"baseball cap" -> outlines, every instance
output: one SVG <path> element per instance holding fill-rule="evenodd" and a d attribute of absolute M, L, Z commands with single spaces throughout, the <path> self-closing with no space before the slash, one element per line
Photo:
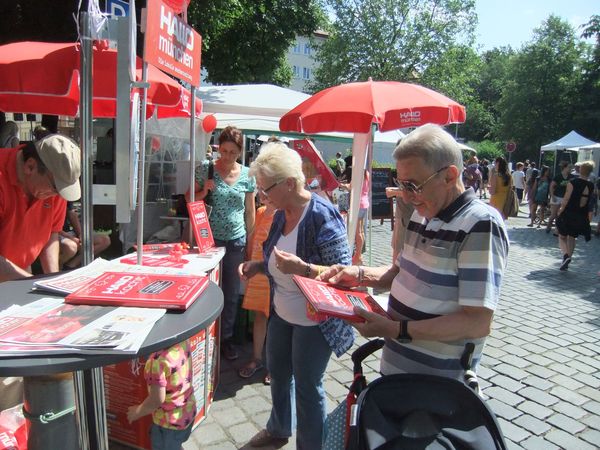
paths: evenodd
<path fill-rule="evenodd" d="M 49 171 L 52 173 L 57 191 L 59 195 L 68 201 L 75 201 L 79 199 L 81 195 L 81 191 L 79 181 L 81 170 L 81 151 L 75 142 L 64 136 L 56 134 L 52 134 L 35 143 L 40 158 Z"/>

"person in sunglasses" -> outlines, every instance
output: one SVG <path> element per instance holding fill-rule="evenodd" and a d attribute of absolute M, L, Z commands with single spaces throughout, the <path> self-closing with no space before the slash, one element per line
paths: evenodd
<path fill-rule="evenodd" d="M 430 374 L 463 380 L 463 371 L 460 360 L 467 342 L 474 342 L 473 369 L 478 366 L 486 337 L 490 333 L 493 315 L 498 303 L 502 278 L 507 259 L 509 243 L 503 219 L 498 211 L 479 200 L 473 190 L 464 188 L 461 176 L 463 167 L 461 151 L 453 137 L 437 125 L 425 125 L 412 132 L 399 143 L 394 152 L 398 176 L 398 184 L 403 200 L 412 204 L 415 209 L 408 224 L 403 248 L 394 265 L 381 267 L 344 266 L 336 265 L 325 271 L 317 278 L 347 287 L 366 286 L 389 289 L 388 318 L 355 307 L 355 312 L 364 318 L 366 322 L 353 324 L 360 333 L 367 337 L 378 336 L 386 338 L 381 361 L 381 374 L 407 373 Z"/>

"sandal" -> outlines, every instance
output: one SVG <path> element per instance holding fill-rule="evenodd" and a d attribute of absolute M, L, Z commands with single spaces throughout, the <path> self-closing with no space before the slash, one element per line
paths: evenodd
<path fill-rule="evenodd" d="M 265 367 L 260 359 L 254 359 L 250 361 L 243 367 L 238 371 L 239 376 L 243 378 L 249 378 L 253 376 L 257 371 Z"/>
<path fill-rule="evenodd" d="M 263 384 L 269 386 L 271 383 L 271 377 L 269 373 L 267 373 L 264 378 L 263 380 Z M 600 273 L 599 274 L 600 276 Z"/>

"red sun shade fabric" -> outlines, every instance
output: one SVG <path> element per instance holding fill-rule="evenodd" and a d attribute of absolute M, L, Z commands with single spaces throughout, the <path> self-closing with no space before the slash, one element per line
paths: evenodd
<path fill-rule="evenodd" d="M 27 41 L 0 46 L 0 110 L 5 111 L 73 116 L 77 115 L 79 107 L 80 59 L 80 43 L 52 43 Z M 93 54 L 93 117 L 116 117 L 116 74 L 117 52 L 102 45 L 94 46 Z M 151 65 L 148 71 L 149 90 L 148 95 L 149 112 L 156 107 L 165 107 L 165 111 L 161 113 L 163 117 L 177 116 L 186 116 L 185 109 L 182 105 L 182 98 L 190 94 L 178 82 Z M 137 79 L 141 80 L 142 61 L 137 57 Z M 201 110 L 201 103 L 197 104 L 197 115 Z"/>
<path fill-rule="evenodd" d="M 465 108 L 451 99 L 430 89 L 414 84 L 390 81 L 370 81 L 344 84 L 326 89 L 315 94 L 284 115 L 280 120 L 280 130 L 312 133 L 337 131 L 344 132 L 367 133 L 373 124 L 377 125 L 379 130 L 383 132 L 402 128 L 415 127 L 428 123 L 433 123 L 442 125 L 465 122 L 466 117 Z"/>

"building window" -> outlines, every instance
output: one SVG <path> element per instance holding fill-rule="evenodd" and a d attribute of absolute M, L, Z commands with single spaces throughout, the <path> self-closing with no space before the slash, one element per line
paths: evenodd
<path fill-rule="evenodd" d="M 308 80 L 310 79 L 310 68 L 304 67 L 303 68 L 303 79 Z"/>
<path fill-rule="evenodd" d="M 304 46 L 304 54 L 306 55 L 310 55 L 311 53 L 311 47 L 309 43 L 306 43 Z"/>
<path fill-rule="evenodd" d="M 300 43 L 296 42 L 294 46 L 293 47 L 293 53 L 298 54 L 300 53 Z"/>
<path fill-rule="evenodd" d="M 299 78 L 300 76 L 300 70 L 299 66 L 294 65 L 293 68 L 293 74 L 294 78 Z"/>

